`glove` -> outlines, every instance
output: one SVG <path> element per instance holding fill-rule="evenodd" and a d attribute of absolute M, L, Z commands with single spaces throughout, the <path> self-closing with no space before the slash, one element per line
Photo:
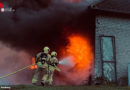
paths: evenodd
<path fill-rule="evenodd" d="M 37 62 L 37 66 L 40 67 L 42 67 L 42 63 L 41 62 Z"/>

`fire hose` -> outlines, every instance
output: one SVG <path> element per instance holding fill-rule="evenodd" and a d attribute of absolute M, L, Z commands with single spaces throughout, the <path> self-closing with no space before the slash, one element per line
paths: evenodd
<path fill-rule="evenodd" d="M 32 64 L 30 65 L 29 65 L 16 71 L 3 76 L 0 76 L 0 79 L 5 78 L 12 75 L 24 70 L 30 67 L 31 66 L 35 65 L 36 64 Z M 56 67 L 54 68 L 58 71 L 60 71 L 60 69 Z"/>
<path fill-rule="evenodd" d="M 32 64 L 30 65 L 29 65 L 16 71 L 8 74 L 0 77 L 0 79 L 5 78 L 11 75 L 16 74 L 16 73 L 24 70 L 30 67 L 31 66 L 35 65 L 36 64 Z"/>

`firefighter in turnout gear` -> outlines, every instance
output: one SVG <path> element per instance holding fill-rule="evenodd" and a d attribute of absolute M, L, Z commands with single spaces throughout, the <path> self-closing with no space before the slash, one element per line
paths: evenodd
<path fill-rule="evenodd" d="M 57 67 L 58 63 L 59 63 L 57 57 L 56 59 L 57 54 L 54 50 L 51 54 L 51 58 L 49 63 L 49 67 L 48 80 L 48 84 L 51 85 L 52 85 L 53 79 L 53 75 L 55 70 L 59 71 L 61 70 Z"/>
<path fill-rule="evenodd" d="M 44 74 L 42 78 L 41 84 L 43 85 L 47 82 L 48 76 L 48 61 L 50 60 L 51 56 L 49 54 L 50 49 L 48 47 L 44 47 L 43 50 L 43 52 L 38 53 L 35 58 L 35 63 L 37 64 L 37 68 L 34 75 L 32 80 L 32 84 L 36 84 L 38 80 L 38 77 L 41 72 L 44 72 Z"/>

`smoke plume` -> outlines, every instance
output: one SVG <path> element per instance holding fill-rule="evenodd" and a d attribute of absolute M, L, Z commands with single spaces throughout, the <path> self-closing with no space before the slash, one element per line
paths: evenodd
<path fill-rule="evenodd" d="M 90 33 L 90 39 L 92 34 L 94 33 L 90 31 L 91 27 L 91 21 L 89 15 L 87 15 L 87 7 L 94 2 L 99 1 L 97 0 L 0 0 L 0 2 L 3 2 L 5 8 L 10 7 L 8 8 L 13 8 L 17 11 L 13 12 L 7 12 L 1 13 L 0 11 L 0 75 L 4 75 L 8 73 L 12 72 L 27 65 L 31 64 L 31 60 L 33 56 L 34 56 L 40 51 L 41 51 L 44 46 L 48 46 L 52 49 L 57 51 L 60 54 L 59 47 L 67 46 L 66 45 L 68 42 L 65 35 L 64 34 L 69 32 L 69 34 L 71 34 L 77 32 L 83 33 L 86 32 L 88 36 Z M 14 84 L 22 84 L 31 83 L 31 79 L 34 73 L 34 71 L 28 69 L 24 71 L 12 76 L 7 79 L 11 80 Z M 64 30 L 65 27 L 78 28 L 83 28 L 79 30 L 69 29 L 71 30 Z M 67 69 L 66 66 L 61 66 L 67 70 L 70 70 L 70 68 Z M 67 81 L 62 79 L 62 82 L 62 83 L 66 83 Z M 71 67 L 71 68 L 75 66 L 75 64 L 74 63 Z M 59 55 L 60 58 L 63 58 L 62 55 Z M 59 78 L 57 82 L 61 81 Z M 61 77 L 63 76 L 64 78 L 64 75 L 60 75 Z M 69 83 L 73 85 L 73 82 Z M 66 74 L 68 73 L 64 73 L 62 74 Z"/>
<path fill-rule="evenodd" d="M 38 0 L 22 0 L 25 5 L 19 4 L 18 5 L 15 13 L 11 12 L 0 13 L 0 21 L 1 19 L 0 32 L 0 40 L 6 43 L 9 43 L 13 46 L 11 47 L 22 48 L 28 50 L 29 48 L 29 51 L 35 49 L 33 50 L 41 49 L 44 45 L 48 45 L 54 48 L 59 47 L 55 44 L 59 42 L 59 41 L 64 42 L 58 37 L 61 37 L 62 29 L 66 26 L 71 26 L 74 24 L 76 25 L 74 26 L 80 25 L 79 27 L 81 27 L 80 22 L 81 23 L 84 23 L 78 20 L 81 14 L 81 13 L 86 12 L 89 2 L 86 0 L 81 0 L 83 1 L 79 3 L 75 3 L 65 2 L 68 0 L 50 0 L 52 1 L 47 3 L 49 3 L 47 7 L 40 7 L 39 4 L 37 5 L 33 4 L 35 3 L 39 3 L 36 1 L 40 1 Z M 7 1 L 4 6 L 13 7 L 13 5 L 8 2 L 9 4 L 6 5 Z M 18 0 L 13 0 L 16 1 L 20 1 Z M 34 8 L 38 8 L 38 10 L 36 9 Z M 49 0 L 44 0 L 47 1 Z M 11 0 L 7 0 L 9 1 Z M 54 38 L 55 36 L 55 40 Z"/>

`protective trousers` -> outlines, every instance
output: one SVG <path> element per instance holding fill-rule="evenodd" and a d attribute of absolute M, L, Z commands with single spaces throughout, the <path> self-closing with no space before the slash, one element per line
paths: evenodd
<path fill-rule="evenodd" d="M 38 80 L 39 75 L 42 71 L 44 74 L 42 78 L 42 83 L 46 84 L 45 83 L 47 82 L 48 74 L 48 69 L 44 68 L 38 67 L 36 70 L 32 80 L 32 84 L 36 84 Z"/>
<path fill-rule="evenodd" d="M 55 69 L 55 67 L 50 65 L 49 66 L 48 80 L 48 84 L 51 85 L 52 85 L 53 80 L 53 76 Z"/>

